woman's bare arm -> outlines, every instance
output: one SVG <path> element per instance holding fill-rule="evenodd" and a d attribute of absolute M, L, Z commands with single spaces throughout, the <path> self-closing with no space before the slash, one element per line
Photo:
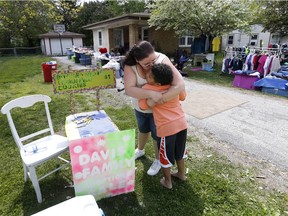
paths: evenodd
<path fill-rule="evenodd" d="M 185 84 L 182 76 L 172 63 L 168 58 L 165 58 L 162 63 L 164 63 L 168 65 L 172 68 L 173 72 L 173 81 L 171 86 L 168 91 L 163 94 L 163 102 L 169 101 L 170 100 L 174 98 L 180 94 L 184 89 L 185 91 Z"/>
<path fill-rule="evenodd" d="M 139 99 L 147 98 L 151 98 L 153 101 L 157 101 L 162 100 L 162 94 L 159 92 L 154 91 L 150 90 L 146 90 L 139 87 L 137 87 L 137 80 L 136 75 L 131 66 L 129 66 L 125 65 L 124 70 L 124 86 L 126 95 Z"/>

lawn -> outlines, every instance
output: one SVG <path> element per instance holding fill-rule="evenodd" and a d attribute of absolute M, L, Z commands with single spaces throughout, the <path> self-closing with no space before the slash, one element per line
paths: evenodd
<path fill-rule="evenodd" d="M 208 148 L 195 137 L 189 134 L 187 145 L 190 153 L 186 163 L 188 178 L 186 182 L 175 181 L 172 191 L 165 189 L 159 183 L 162 173 L 152 177 L 145 174 L 153 160 L 153 151 L 151 142 L 147 145 L 146 156 L 136 162 L 136 168 L 135 191 L 130 193 L 102 199 L 97 202 L 107 216 L 114 215 L 207 215 L 288 215 L 288 195 L 275 191 L 270 191 L 263 189 L 253 176 L 253 171 L 241 166 L 232 164 L 225 158 Z M 38 204 L 34 190 L 30 181 L 24 183 L 22 165 L 17 147 L 13 139 L 5 116 L 0 114 L 0 144 L 1 148 L 0 155 L 0 215 L 10 216 L 19 215 L 30 215 L 75 196 L 73 188 L 68 187 L 71 183 L 71 172 L 69 168 L 57 174 L 52 175 L 40 182 L 43 199 L 43 203 Z M 70 106 L 69 95 L 54 95 L 51 83 L 45 83 L 41 69 L 41 63 L 52 59 L 41 56 L 31 56 L 27 57 L 20 57 L 0 58 L 0 92 L 0 107 L 10 100 L 20 96 L 32 94 L 45 94 L 51 96 L 50 110 L 56 133 L 65 134 L 64 129 L 65 117 L 70 114 Z M 121 102 L 119 97 L 112 95 L 110 91 L 103 90 L 100 95 L 103 100 L 101 106 L 121 130 L 137 127 L 132 109 Z M 189 73 L 191 79 L 195 79 L 213 84 L 231 86 L 232 76 L 220 76 L 219 63 L 213 72 L 205 72 Z M 77 112 L 94 110 L 95 99 L 88 94 L 77 94 L 76 99 Z M 38 126 L 33 119 L 18 113 L 18 116 L 28 128 L 20 131 L 24 133 L 30 127 L 37 128 Z M 49 163 L 41 172 L 54 165 Z M 41 114 L 37 121 L 41 122 Z M 61 69 L 62 65 L 57 66 Z"/>

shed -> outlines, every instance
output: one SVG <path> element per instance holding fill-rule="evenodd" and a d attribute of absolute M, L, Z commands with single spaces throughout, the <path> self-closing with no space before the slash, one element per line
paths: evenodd
<path fill-rule="evenodd" d="M 56 32 L 51 32 L 43 34 L 40 34 L 39 37 L 41 40 L 41 49 L 43 54 L 49 56 L 62 56 L 67 54 L 67 49 L 71 48 L 74 46 L 78 47 L 82 47 L 83 45 L 83 40 L 82 40 L 84 36 L 86 35 L 77 33 L 66 31 L 61 35 Z"/>

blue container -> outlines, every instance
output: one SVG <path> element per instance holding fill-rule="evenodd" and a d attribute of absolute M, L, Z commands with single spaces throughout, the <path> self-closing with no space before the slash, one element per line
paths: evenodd
<path fill-rule="evenodd" d="M 82 65 L 86 65 L 84 66 L 88 65 L 91 65 L 92 63 L 91 58 L 80 58 L 80 64 Z"/>
<path fill-rule="evenodd" d="M 265 93 L 267 93 L 281 96 L 286 97 L 288 97 L 288 90 L 279 89 L 275 88 L 272 88 L 262 87 L 261 91 Z"/>
<path fill-rule="evenodd" d="M 75 59 L 74 57 L 75 63 L 80 63 L 80 60 L 79 60 L 81 56 L 79 52 L 75 52 Z"/>
<path fill-rule="evenodd" d="M 67 48 L 67 53 L 68 59 L 71 59 L 74 54 L 74 52 L 72 50 L 68 49 Z"/>
<path fill-rule="evenodd" d="M 81 53 L 80 56 L 80 58 L 85 59 L 90 59 L 91 57 L 91 56 L 84 53 Z"/>

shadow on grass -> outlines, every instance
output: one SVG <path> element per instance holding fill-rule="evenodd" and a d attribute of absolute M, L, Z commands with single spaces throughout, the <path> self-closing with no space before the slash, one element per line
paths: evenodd
<path fill-rule="evenodd" d="M 54 174 L 39 182 L 42 195 L 42 199 L 43 199 L 42 203 L 38 203 L 35 191 L 31 181 L 29 180 L 24 183 L 23 189 L 21 194 L 11 203 L 10 210 L 11 214 L 16 206 L 22 205 L 23 211 L 21 215 L 27 216 L 38 212 L 55 205 L 68 199 L 75 196 L 74 189 L 70 187 L 65 187 L 71 185 L 71 181 L 66 178 L 60 171 L 60 174 Z"/>
<path fill-rule="evenodd" d="M 195 192 L 189 181 L 184 182 L 175 180 L 173 182 L 173 189 L 169 190 L 160 185 L 160 180 L 163 175 L 161 170 L 156 176 L 151 176 L 147 175 L 147 171 L 152 163 L 151 160 L 144 156 L 139 161 L 137 166 L 136 175 L 135 191 L 131 193 L 121 195 L 114 197 L 104 199 L 97 202 L 100 208 L 102 208 L 106 215 L 158 215 L 191 215 L 195 216 L 203 214 L 204 205 L 199 196 Z"/>
<path fill-rule="evenodd" d="M 204 204 L 200 198 L 195 192 L 192 185 L 189 182 L 189 178 L 185 181 L 177 180 L 179 179 L 172 178 L 173 182 L 173 187 L 171 190 L 167 189 L 160 184 L 160 180 L 163 176 L 163 172 L 161 169 L 158 174 L 154 176 L 150 176 L 146 173 L 152 163 L 153 162 L 145 159 L 141 161 L 143 163 L 145 172 L 143 175 L 142 183 L 143 191 L 143 205 L 148 209 L 154 209 L 148 215 L 191 215 L 195 216 L 203 214 Z"/>

